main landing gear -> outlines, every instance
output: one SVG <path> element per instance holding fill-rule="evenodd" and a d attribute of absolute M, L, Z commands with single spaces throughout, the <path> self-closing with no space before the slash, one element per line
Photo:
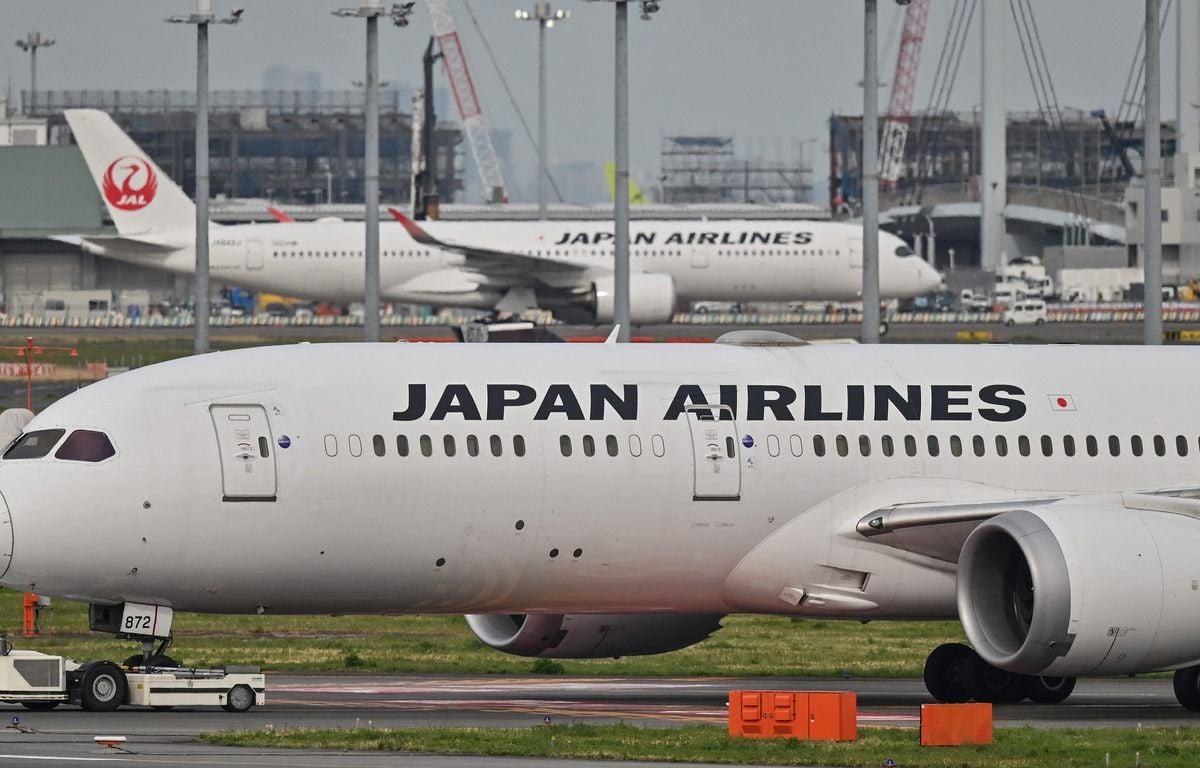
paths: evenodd
<path fill-rule="evenodd" d="M 936 648 L 927 659 L 924 671 L 924 679 L 928 692 L 940 702 L 957 703 L 971 701 L 998 703 L 1016 703 L 1027 698 L 1033 702 L 1050 704 L 1063 702 L 1073 691 L 1076 681 L 1075 677 L 1052 677 L 1021 675 L 996 668 L 982 660 L 971 648 L 961 644 L 945 644 Z M 1200 675 L 1200 668 L 1196 668 L 1198 675 L 1193 678 L 1192 688 L 1200 708 L 1200 683 L 1196 682 Z M 1177 681 L 1176 690 L 1178 695 L 1179 685 Z"/>

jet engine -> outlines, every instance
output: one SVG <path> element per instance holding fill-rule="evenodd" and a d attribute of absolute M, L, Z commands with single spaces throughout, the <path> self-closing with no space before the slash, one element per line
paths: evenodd
<path fill-rule="evenodd" d="M 965 541 L 958 560 L 957 603 L 961 622 L 977 654 L 990 665 L 1016 673 L 1046 676 L 1113 675 L 1190 666 L 1200 662 L 1200 521 L 1200 503 L 1193 500 L 1132 494 L 1123 496 L 1079 497 L 1036 508 L 1006 512 L 979 525 Z"/>
<path fill-rule="evenodd" d="M 466 616 L 469 627 L 482 642 L 497 650 L 514 655 L 549 658 L 612 658 L 630 655 L 651 655 L 681 649 L 704 640 L 721 627 L 722 615 L 690 614 L 567 614 L 532 615 L 489 614 Z"/>
<path fill-rule="evenodd" d="M 674 314 L 677 298 L 672 276 L 653 273 L 632 273 L 630 277 L 630 303 L 631 321 L 638 324 L 659 323 L 669 322 Z M 615 281 L 614 277 L 601 277 L 594 282 L 588 297 L 597 321 L 603 323 L 614 321 Z"/>

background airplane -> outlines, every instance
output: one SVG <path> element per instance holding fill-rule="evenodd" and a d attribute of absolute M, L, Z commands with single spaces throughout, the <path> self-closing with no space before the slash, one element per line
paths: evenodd
<path fill-rule="evenodd" d="M 781 334 L 739 331 L 711 345 L 300 345 L 225 352 L 139 369 L 69 394 L 27 423 L 0 463 L 0 585 L 90 602 L 94 628 L 119 634 L 123 616 L 159 616 L 168 609 L 228 613 L 465 613 L 480 640 L 500 650 L 530 656 L 588 658 L 659 652 L 700 642 L 733 612 L 865 620 L 958 617 L 974 647 L 942 645 L 929 655 L 924 679 L 938 700 L 1062 701 L 1078 677 L 1176 669 L 1175 692 L 1183 706 L 1200 711 L 1200 488 L 1196 481 L 1198 352 L 1172 347 L 807 345 Z"/>
<path fill-rule="evenodd" d="M 416 243 L 401 225 L 381 225 L 381 297 L 388 301 L 515 311 L 541 306 L 570 321 L 612 320 L 612 227 L 597 222 L 433 222 L 426 229 L 441 245 Z M 856 300 L 861 287 L 862 229 L 843 223 L 794 221 L 660 222 L 642 221 L 633 223 L 631 300 L 634 323 L 669 321 L 679 303 L 700 300 L 767 301 Z M 66 117 L 117 229 L 116 238 L 69 238 L 89 253 L 187 274 L 194 270 L 194 209 L 190 200 L 105 113 L 93 110 L 66 110 Z M 217 281 L 252 289 L 338 302 L 362 299 L 364 225 L 356 222 L 279 223 L 210 227 L 210 272 Z M 886 298 L 918 295 L 939 286 L 942 277 L 894 235 L 880 233 L 881 295 Z"/>

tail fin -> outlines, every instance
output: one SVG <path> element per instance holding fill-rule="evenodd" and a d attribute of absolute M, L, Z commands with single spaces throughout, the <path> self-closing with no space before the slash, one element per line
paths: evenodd
<path fill-rule="evenodd" d="M 631 205 L 637 205 L 648 204 L 649 201 L 638 185 L 631 178 L 628 183 L 629 197 L 629 201 Z M 612 161 L 605 164 L 604 170 L 609 190 L 610 197 L 615 201 L 616 191 L 616 165 Z"/>
<path fill-rule="evenodd" d="M 120 235 L 129 236 L 192 228 L 195 224 L 195 209 L 191 200 L 107 114 L 97 110 L 65 110 L 65 115 L 107 209 Z"/>

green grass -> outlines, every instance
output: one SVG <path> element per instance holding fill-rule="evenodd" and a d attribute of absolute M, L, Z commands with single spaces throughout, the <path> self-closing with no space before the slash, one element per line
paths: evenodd
<path fill-rule="evenodd" d="M 538 660 L 502 654 L 479 643 L 460 616 L 225 616 L 179 613 L 174 620 L 175 645 L 170 653 L 186 665 L 256 664 L 273 671 L 347 671 L 482 674 L 522 674 L 692 676 L 837 676 L 845 672 L 857 677 L 920 677 L 926 653 L 941 642 L 963 641 L 958 622 L 879 622 L 868 624 L 741 615 L 726 618 L 726 627 L 708 640 L 681 651 L 655 656 L 602 660 Z M 20 647 L 63 655 L 79 660 L 99 658 L 122 660 L 136 651 L 133 644 L 88 631 L 86 605 L 59 599 L 42 615 L 42 636 L 35 639 L 20 639 L 21 594 L 0 589 L 0 629 Z"/>
<path fill-rule="evenodd" d="M 1162 768 L 1195 766 L 1200 752 L 1200 728 L 1042 730 L 1026 728 L 996 730 L 994 744 L 962 747 L 920 747 L 915 729 L 860 729 L 857 742 L 835 743 L 776 739 L 764 740 L 729 737 L 724 727 L 701 725 L 667 729 L 615 725 L 583 725 L 504 729 L 453 728 L 251 731 L 204 734 L 201 738 L 208 743 L 259 748 L 279 747 L 506 756 L 774 765 L 881 766 L 888 757 L 904 768 L 999 766 L 1010 768 L 1104 766 L 1106 753 L 1114 766 L 1133 766 L 1139 752 L 1142 765 Z"/>

